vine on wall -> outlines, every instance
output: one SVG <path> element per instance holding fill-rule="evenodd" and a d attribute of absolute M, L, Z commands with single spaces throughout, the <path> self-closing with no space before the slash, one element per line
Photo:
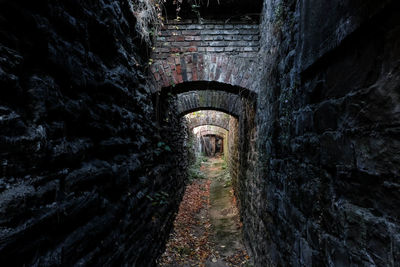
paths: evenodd
<path fill-rule="evenodd" d="M 128 0 L 130 8 L 136 19 L 136 29 L 140 36 L 146 43 L 151 44 L 159 33 L 165 22 L 168 16 L 166 7 L 168 4 L 171 8 L 171 3 L 175 11 L 175 15 L 173 15 L 175 21 L 181 21 L 180 13 L 182 12 L 182 6 L 186 4 L 185 9 L 189 9 L 191 13 L 195 15 L 200 23 L 203 21 L 200 15 L 200 7 L 203 6 L 208 7 L 210 3 L 210 0 L 137 0 Z M 220 4 L 219 0 L 215 0 L 218 5 Z"/>
<path fill-rule="evenodd" d="M 130 8 L 134 15 L 136 19 L 136 29 L 142 38 L 146 43 L 151 44 L 153 37 L 157 35 L 162 27 L 164 26 L 164 22 L 165 18 L 163 17 L 162 12 L 163 5 L 167 0 L 128 0 Z"/>

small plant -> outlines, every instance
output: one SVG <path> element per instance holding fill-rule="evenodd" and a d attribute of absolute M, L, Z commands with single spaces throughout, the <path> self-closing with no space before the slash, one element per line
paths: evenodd
<path fill-rule="evenodd" d="M 225 160 L 224 160 L 222 164 L 222 168 L 221 166 L 222 170 L 226 170 L 227 168 L 227 164 Z"/>
<path fill-rule="evenodd" d="M 275 22 L 278 27 L 282 27 L 283 24 L 286 16 L 286 7 L 284 3 L 282 2 L 278 4 L 278 5 L 275 9 L 274 15 L 275 19 Z"/>
<path fill-rule="evenodd" d="M 154 150 L 154 153 L 158 156 L 165 151 L 170 152 L 173 150 L 170 147 L 170 146 L 163 142 L 159 142 L 158 141 L 157 146 Z"/>
<path fill-rule="evenodd" d="M 191 167 L 191 169 L 190 167 L 188 171 L 189 181 L 191 182 L 198 179 L 205 179 L 205 176 L 203 172 L 202 172 L 198 169 Z"/>
<path fill-rule="evenodd" d="M 226 169 L 224 169 L 222 173 L 217 177 L 216 178 L 216 179 L 224 184 L 224 187 L 228 187 L 232 185 L 232 181 L 229 171 Z"/>
<path fill-rule="evenodd" d="M 136 29 L 138 33 L 139 33 L 143 40 L 150 44 L 151 42 L 151 36 L 155 36 L 158 35 L 160 29 L 164 24 L 164 18 L 162 15 L 162 4 L 167 0 L 128 0 L 129 5 L 131 10 L 136 18 L 137 22 L 136 23 Z"/>
<path fill-rule="evenodd" d="M 188 174 L 189 182 L 191 182 L 197 179 L 204 179 L 206 178 L 204 173 L 201 170 L 202 163 L 207 161 L 208 160 L 206 157 L 202 156 L 198 156 L 195 161 L 195 163 L 191 166 L 190 166 L 188 170 Z"/>
<path fill-rule="evenodd" d="M 194 4 L 190 7 L 192 7 L 192 11 L 196 14 L 198 21 L 201 25 L 202 21 L 202 20 L 199 9 L 200 9 L 200 5 L 196 4 Z"/>
<path fill-rule="evenodd" d="M 171 152 L 171 148 L 163 142 L 158 142 L 157 147 L 160 148 L 164 149 L 166 151 Z"/>
<path fill-rule="evenodd" d="M 163 191 L 159 191 L 161 192 L 158 192 L 152 196 L 148 195 L 146 196 L 151 202 L 152 200 L 152 205 L 155 206 L 163 205 L 168 204 L 169 194 Z"/>

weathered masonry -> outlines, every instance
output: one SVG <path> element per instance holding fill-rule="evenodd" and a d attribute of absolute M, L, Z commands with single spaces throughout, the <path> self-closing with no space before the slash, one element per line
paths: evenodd
<path fill-rule="evenodd" d="M 252 86 L 254 72 L 257 71 L 254 61 L 257 57 L 257 53 L 259 49 L 259 24 L 226 24 L 222 21 L 213 21 L 203 24 L 193 24 L 191 20 L 178 23 L 169 23 L 157 38 L 156 46 L 152 56 L 155 59 L 151 71 L 153 73 L 156 90 L 161 88 L 186 82 L 199 81 L 214 81 L 249 89 L 255 91 L 256 87 Z"/>
<path fill-rule="evenodd" d="M 185 116 L 189 131 L 194 134 L 194 148 L 196 153 L 199 154 L 203 153 L 206 154 L 210 151 L 215 152 L 216 145 L 213 143 L 213 148 L 208 151 L 204 148 L 204 141 L 209 142 L 209 138 L 206 140 L 205 136 L 211 135 L 214 143 L 216 136 L 222 141 L 219 145 L 220 149 L 219 151 L 223 156 L 227 162 L 229 167 L 237 164 L 238 157 L 235 153 L 237 152 L 237 140 L 233 137 L 238 134 L 237 119 L 231 115 L 227 114 L 228 113 L 212 110 L 201 110 L 189 114 Z"/>
<path fill-rule="evenodd" d="M 198 91 L 191 91 L 183 93 L 177 95 L 178 107 L 178 112 L 181 114 L 186 114 L 193 111 L 202 110 L 211 110 L 209 109 L 219 110 L 223 111 L 235 117 L 239 117 L 242 110 L 242 101 L 240 97 L 236 94 L 230 93 L 224 91 L 208 90 L 200 90 Z"/>
<path fill-rule="evenodd" d="M 194 143 L 195 153 L 196 153 L 208 156 L 214 156 L 218 155 L 223 156 L 228 159 L 229 157 L 229 142 L 228 138 L 229 134 L 229 130 L 224 129 L 217 126 L 207 125 L 203 126 L 194 127 L 193 132 L 196 138 Z"/>
<path fill-rule="evenodd" d="M 199 126 L 211 125 L 212 126 L 217 126 L 224 129 L 229 130 L 229 122 L 231 118 L 232 117 L 228 114 L 222 112 L 206 110 L 196 112 L 190 116 L 186 116 L 186 118 L 189 129 L 192 129 Z"/>
<path fill-rule="evenodd" d="M 153 44 L 146 44 L 140 39 L 138 17 L 133 5 L 139 1 L 123 0 L 84 1 L 79 0 L 41 1 L 1 0 L 0 5 L 0 262 L 7 266 L 155 266 L 169 233 L 184 190 L 191 149 L 187 146 L 191 130 L 202 126 L 201 134 L 221 136 L 240 210 L 245 241 L 255 266 L 400 266 L 400 18 L 400 2 L 395 0 L 246 0 L 207 1 L 194 11 L 189 1 L 183 0 L 180 13 L 181 21 L 174 21 L 176 6 L 169 0 L 164 3 L 169 19 Z M 189 117 L 192 112 L 206 115 L 206 119 Z"/>

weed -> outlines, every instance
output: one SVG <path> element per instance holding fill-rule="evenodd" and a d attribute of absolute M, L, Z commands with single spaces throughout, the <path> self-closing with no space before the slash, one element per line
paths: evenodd
<path fill-rule="evenodd" d="M 149 44 L 151 43 L 151 38 L 155 36 L 159 33 L 160 27 L 162 27 L 164 19 L 162 15 L 162 6 L 163 0 L 128 0 L 130 8 L 134 15 L 137 21 L 136 24 L 136 29 L 139 34 L 144 41 Z"/>
<path fill-rule="evenodd" d="M 274 15 L 275 19 L 275 23 L 277 27 L 281 28 L 283 24 L 286 16 L 286 7 L 284 3 L 285 2 L 282 2 L 278 4 L 278 5 L 275 9 Z"/>
<path fill-rule="evenodd" d="M 169 194 L 163 191 L 159 191 L 161 192 L 156 193 L 152 196 L 148 195 L 146 196 L 151 202 L 152 200 L 152 205 L 155 206 L 164 205 L 168 204 L 169 200 Z"/>
<path fill-rule="evenodd" d="M 203 163 L 208 161 L 208 158 L 207 158 L 203 156 L 198 156 L 195 161 L 194 164 L 191 165 L 188 170 L 188 176 L 189 182 L 191 182 L 197 179 L 204 179 L 206 178 L 204 173 L 200 170 Z"/>

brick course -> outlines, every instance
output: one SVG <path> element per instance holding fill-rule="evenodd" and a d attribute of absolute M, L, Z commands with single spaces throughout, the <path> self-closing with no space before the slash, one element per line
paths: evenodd
<path fill-rule="evenodd" d="M 225 113 L 217 111 L 209 110 L 204 110 L 196 112 L 196 114 L 190 114 L 186 116 L 187 124 L 190 130 L 191 129 L 192 129 L 199 126 L 207 125 L 211 125 L 220 127 L 226 130 L 229 130 L 229 123 L 231 116 Z"/>
<path fill-rule="evenodd" d="M 254 70 L 259 48 L 259 25 L 253 24 L 224 24 L 220 22 L 213 22 L 213 24 L 190 24 L 186 22 L 167 24 L 161 32 L 156 41 L 154 50 L 152 56 L 154 60 L 151 70 L 156 92 L 164 87 L 173 86 L 180 83 L 195 81 L 216 81 L 241 87 L 256 91 L 255 86 L 252 86 L 253 74 L 249 71 Z M 236 75 L 239 73 L 243 73 L 243 75 Z"/>
<path fill-rule="evenodd" d="M 249 52 L 258 52 L 259 42 L 259 25 L 253 24 L 216 24 L 208 24 L 204 25 L 188 24 L 184 23 L 179 23 L 167 24 L 161 32 L 157 39 L 155 49 L 152 58 L 164 60 L 172 56 L 171 54 L 193 52 L 195 51 L 188 51 L 190 47 L 194 50 L 206 51 L 206 48 L 213 47 L 228 47 L 231 49 L 218 49 L 218 52 L 227 53 L 237 55 L 246 54 L 242 56 L 248 57 L 248 54 L 244 47 L 255 47 L 255 49 Z"/>
<path fill-rule="evenodd" d="M 205 90 L 203 91 L 191 91 L 183 93 L 177 95 L 178 99 L 178 114 L 184 115 L 194 111 L 201 110 L 201 109 L 205 110 L 210 109 L 215 110 L 219 110 L 227 113 L 233 116 L 237 117 L 241 114 L 242 102 L 241 98 L 235 94 L 222 91 Z"/>

